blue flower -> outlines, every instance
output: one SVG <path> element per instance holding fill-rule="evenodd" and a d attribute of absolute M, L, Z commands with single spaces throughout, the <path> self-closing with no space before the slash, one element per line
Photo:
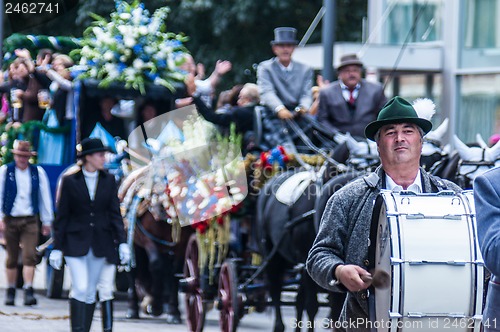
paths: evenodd
<path fill-rule="evenodd" d="M 127 68 L 126 64 L 122 63 L 124 62 L 119 62 L 117 66 L 118 68 L 118 70 L 120 74 Z"/>
<path fill-rule="evenodd" d="M 134 53 L 137 55 L 141 54 L 142 52 L 143 54 L 143 46 L 140 44 L 136 44 L 133 48 Z"/>
<path fill-rule="evenodd" d="M 156 73 L 152 73 L 149 71 L 145 71 L 146 76 L 150 79 L 149 80 L 153 81 L 154 82 L 157 77 L 158 79 L 159 75 Z"/>
<path fill-rule="evenodd" d="M 166 67 L 167 65 L 166 61 L 162 59 L 160 60 L 158 60 L 157 63 L 157 67 L 162 69 Z"/>

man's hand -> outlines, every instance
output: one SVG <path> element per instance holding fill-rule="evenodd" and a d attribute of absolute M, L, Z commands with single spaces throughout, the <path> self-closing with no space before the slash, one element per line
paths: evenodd
<path fill-rule="evenodd" d="M 294 116 L 287 108 L 283 107 L 277 113 L 278 118 L 283 119 L 292 119 Z"/>
<path fill-rule="evenodd" d="M 202 80 L 205 78 L 205 67 L 202 63 L 198 63 L 197 65 L 196 63 L 196 74 L 195 79 Z"/>
<path fill-rule="evenodd" d="M 224 60 L 225 61 L 219 60 L 216 63 L 215 68 L 215 72 L 219 75 L 221 76 L 228 72 L 232 69 L 232 65 L 230 61 Z"/>
<path fill-rule="evenodd" d="M 367 288 L 370 286 L 371 282 L 364 282 L 361 277 L 365 277 L 371 276 L 371 274 L 359 266 L 355 265 L 340 265 L 336 267 L 335 273 L 336 279 L 346 287 L 349 291 L 354 292 L 358 292 Z"/>
<path fill-rule="evenodd" d="M 297 106 L 294 110 L 296 114 L 300 114 L 301 115 L 309 113 L 307 112 L 309 111 L 302 106 Z"/>
<path fill-rule="evenodd" d="M 41 228 L 42 235 L 46 236 L 50 235 L 51 231 L 51 226 L 49 225 L 42 224 L 42 230 Z"/>
<path fill-rule="evenodd" d="M 16 56 L 20 58 L 24 58 L 30 60 L 31 60 L 31 55 L 29 51 L 25 48 L 21 49 L 16 49 L 14 52 Z"/>
<path fill-rule="evenodd" d="M 188 96 L 192 96 L 196 91 L 196 88 L 195 79 L 194 75 L 190 73 L 191 74 L 187 74 L 184 81 L 186 88 L 186 92 Z"/>

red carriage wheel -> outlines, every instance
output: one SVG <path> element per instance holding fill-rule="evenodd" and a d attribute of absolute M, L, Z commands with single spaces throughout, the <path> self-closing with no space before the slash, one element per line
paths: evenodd
<path fill-rule="evenodd" d="M 188 242 L 186 250 L 184 268 L 184 280 L 186 281 L 185 294 L 186 311 L 188 328 L 190 332 L 200 332 L 203 330 L 205 319 L 205 314 L 206 308 L 203 299 L 203 295 L 200 286 L 200 273 L 198 265 L 198 259 L 199 255 L 198 250 L 198 246 L 196 238 L 196 234 L 192 234 Z"/>
<path fill-rule="evenodd" d="M 238 292 L 236 264 L 233 260 L 226 260 L 222 266 L 219 275 L 218 298 L 218 308 L 220 311 L 220 317 L 219 321 L 221 330 L 223 332 L 235 332 L 242 312 L 242 299 Z"/>

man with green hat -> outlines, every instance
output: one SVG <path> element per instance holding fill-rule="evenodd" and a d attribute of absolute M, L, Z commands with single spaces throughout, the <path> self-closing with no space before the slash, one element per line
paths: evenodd
<path fill-rule="evenodd" d="M 426 172 L 419 164 L 422 147 L 423 138 L 432 128 L 431 122 L 418 116 L 412 105 L 401 97 L 397 96 L 387 102 L 378 115 L 377 120 L 368 124 L 365 129 L 365 136 L 377 143 L 381 164 L 374 172 L 353 181 L 339 190 L 330 198 L 324 211 L 317 236 L 309 253 L 306 264 L 309 274 L 321 287 L 336 292 L 347 292 L 346 302 L 343 308 L 340 320 L 346 324 L 340 324 L 348 330 L 358 331 L 369 330 L 368 294 L 367 289 L 370 285 L 361 279 L 371 274 L 366 270 L 371 264 L 368 257 L 370 231 L 374 202 L 381 189 L 386 189 L 395 191 L 408 190 L 418 193 L 428 193 L 446 190 L 461 191 L 460 187 L 449 181 L 440 179 Z"/>

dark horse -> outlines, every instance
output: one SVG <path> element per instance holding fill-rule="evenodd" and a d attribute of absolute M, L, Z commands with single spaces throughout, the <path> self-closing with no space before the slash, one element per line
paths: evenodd
<path fill-rule="evenodd" d="M 325 181 L 338 174 L 338 162 L 334 160 L 340 158 L 342 163 L 349 156 L 345 145 L 339 146 L 342 151 L 335 148 L 334 142 L 324 136 L 324 132 L 321 126 L 307 117 L 302 120 L 302 124 L 307 123 L 305 128 L 292 121 L 287 121 L 288 130 L 284 131 L 287 144 L 294 152 L 299 162 L 303 167 L 288 171 L 270 179 L 261 190 L 258 196 L 256 210 L 256 224 L 254 236 L 258 241 L 259 249 L 266 258 L 265 265 L 265 271 L 269 292 L 275 312 L 274 332 L 280 332 L 285 331 L 280 308 L 282 290 L 285 283 L 298 285 L 297 294 L 295 304 L 297 321 L 301 321 L 304 309 L 312 323 L 319 308 L 317 294 L 321 289 L 310 277 L 305 269 L 305 261 L 316 235 L 316 231 L 314 225 L 315 201 Z M 305 149 L 321 154 L 327 161 L 319 170 L 315 170 L 301 162 L 297 150 Z M 319 149 L 316 145 L 318 141 L 328 150 L 333 152 L 333 160 L 323 149 Z M 301 141 L 305 146 L 294 149 L 296 141 Z M 292 276 L 288 277 L 290 271 Z"/>
<path fill-rule="evenodd" d="M 267 279 L 269 283 L 269 291 L 275 312 L 274 332 L 284 332 L 284 325 L 282 319 L 280 305 L 281 292 L 284 285 L 286 272 L 292 268 L 297 277 L 290 282 L 298 284 L 298 290 L 295 303 L 297 321 L 301 321 L 304 309 L 312 323 L 319 308 L 317 294 L 320 290 L 319 286 L 311 279 L 304 267 L 308 252 L 311 247 L 316 235 L 314 223 L 315 203 L 325 179 L 322 177 L 335 175 L 336 171 L 324 166 L 319 173 L 310 170 L 298 169 L 283 173 L 269 180 L 263 188 L 258 198 L 257 205 L 257 237 L 260 241 L 260 249 L 269 260 L 265 270 Z M 286 192 L 294 194 L 286 196 Z M 301 330 L 297 326 L 297 331 Z"/>
<path fill-rule="evenodd" d="M 139 318 L 139 298 L 143 298 L 144 311 L 153 316 L 160 316 L 165 310 L 167 314 L 167 323 L 176 324 L 181 324 L 181 316 L 178 307 L 178 280 L 174 274 L 182 272 L 183 262 L 188 239 L 193 231 L 190 227 L 181 228 L 173 223 L 168 218 L 159 204 L 152 205 L 150 200 L 140 197 L 141 188 L 144 189 L 144 182 L 140 180 L 148 174 L 147 167 L 130 175 L 131 179 L 125 179 L 121 187 L 119 197 L 124 200 L 127 195 L 130 202 L 127 211 L 127 219 L 129 230 L 129 243 L 133 242 L 135 261 L 135 266 L 132 266 L 129 276 L 128 303 L 127 318 Z"/>

